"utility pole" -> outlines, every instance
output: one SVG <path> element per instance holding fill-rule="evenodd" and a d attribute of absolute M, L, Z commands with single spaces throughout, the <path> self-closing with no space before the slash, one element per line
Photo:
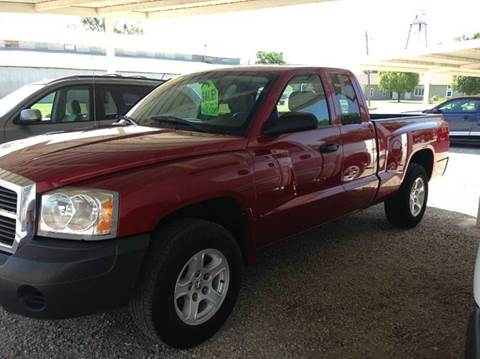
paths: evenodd
<path fill-rule="evenodd" d="M 367 89 L 368 87 L 367 96 L 367 101 L 369 109 L 371 107 L 371 103 L 370 88 L 371 87 L 370 70 L 368 70 L 366 71 L 367 75 Z M 369 42 L 368 33 L 366 29 L 365 31 L 365 39 L 366 51 L 366 55 L 369 56 Z"/>
<path fill-rule="evenodd" d="M 112 16 L 108 14 L 105 18 L 105 27 L 107 43 L 106 46 L 106 60 L 107 62 L 106 67 L 107 73 L 115 74 L 116 70 L 115 52 L 114 35 L 114 20 Z"/>

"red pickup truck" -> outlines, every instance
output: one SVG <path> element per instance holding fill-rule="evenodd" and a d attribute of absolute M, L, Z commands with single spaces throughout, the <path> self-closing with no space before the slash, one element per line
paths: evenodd
<path fill-rule="evenodd" d="M 115 127 L 79 132 L 45 135 L 0 145 L 0 302 L 8 311 L 36 318 L 65 318 L 107 309 L 129 303 L 134 320 L 146 335 L 175 347 L 184 348 L 198 344 L 211 336 L 229 316 L 240 289 L 242 264 L 254 262 L 257 250 L 279 240 L 347 214 L 384 201 L 387 218 L 393 225 L 404 228 L 414 227 L 422 220 L 426 207 L 429 180 L 445 171 L 448 162 L 449 130 L 441 115 L 407 116 L 370 116 L 359 83 L 349 71 L 326 68 L 248 67 L 203 72 L 179 77 L 158 88 L 140 102 Z"/>

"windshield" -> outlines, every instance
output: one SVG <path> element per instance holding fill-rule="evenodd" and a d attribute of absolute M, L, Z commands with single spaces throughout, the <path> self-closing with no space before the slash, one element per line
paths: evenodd
<path fill-rule="evenodd" d="M 241 71 L 235 72 L 221 71 L 183 76 L 168 82 L 155 90 L 129 112 L 127 115 L 143 126 L 170 127 L 200 132 L 221 133 L 236 135 L 243 135 L 248 127 L 253 109 L 262 97 L 266 87 L 272 82 L 274 76 L 252 71 Z"/>
<path fill-rule="evenodd" d="M 0 116 L 4 115 L 25 99 L 31 95 L 45 86 L 44 84 L 31 84 L 22 87 L 12 92 L 6 96 L 0 99 Z"/>

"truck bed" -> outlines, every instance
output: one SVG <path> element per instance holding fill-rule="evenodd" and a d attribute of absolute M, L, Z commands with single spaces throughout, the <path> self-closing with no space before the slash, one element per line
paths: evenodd
<path fill-rule="evenodd" d="M 403 180 L 408 164 L 408 160 L 414 154 L 421 151 L 431 154 L 432 172 L 428 176 L 433 177 L 442 174 L 446 166 L 448 154 L 449 135 L 448 126 L 441 115 L 421 114 L 371 114 L 371 119 L 376 131 L 378 160 L 378 175 L 380 179 L 380 186 L 376 201 L 379 202 L 397 191 Z"/>

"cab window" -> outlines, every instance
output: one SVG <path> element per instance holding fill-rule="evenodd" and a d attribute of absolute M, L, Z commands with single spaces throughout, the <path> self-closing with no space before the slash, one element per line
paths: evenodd
<path fill-rule="evenodd" d="M 295 112 L 308 113 L 315 116 L 319 127 L 330 125 L 330 118 L 328 106 L 324 89 L 320 77 L 314 74 L 296 76 L 289 82 L 282 94 L 277 104 L 278 115 L 281 116 L 286 113 Z"/>
<path fill-rule="evenodd" d="M 361 118 L 359 104 L 350 78 L 346 75 L 333 73 L 328 75 L 329 79 L 334 90 L 334 98 L 340 111 L 342 124 L 346 125 L 351 124 L 357 124 L 361 123 Z"/>

